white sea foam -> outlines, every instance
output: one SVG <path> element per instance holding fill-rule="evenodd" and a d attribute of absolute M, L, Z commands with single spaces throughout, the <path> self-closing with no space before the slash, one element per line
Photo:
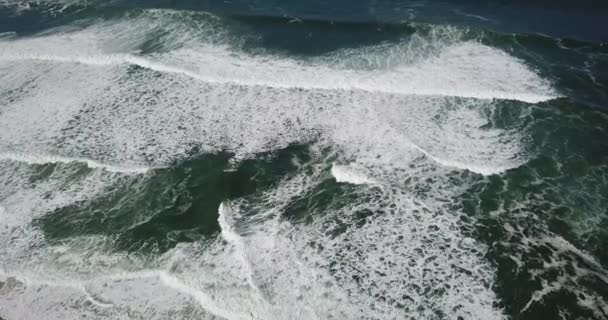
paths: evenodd
<path fill-rule="evenodd" d="M 8 46 L 8 53 L 0 51 L 0 61 L 38 60 L 59 63 L 77 63 L 98 66 L 109 66 L 123 64 L 135 65 L 159 72 L 180 74 L 198 80 L 214 83 L 229 83 L 250 86 L 266 86 L 280 88 L 322 89 L 335 90 L 360 90 L 411 95 L 450 96 L 484 99 L 508 99 L 534 103 L 558 97 L 546 81 L 539 78 L 520 62 L 498 50 L 473 43 L 457 45 L 448 49 L 437 57 L 423 62 L 389 71 L 332 70 L 329 66 L 313 66 L 280 57 L 269 57 L 259 58 L 242 55 L 235 57 L 234 53 L 216 48 L 201 48 L 177 51 L 172 56 L 149 58 L 129 54 L 89 55 L 76 55 L 68 53 L 57 55 L 26 53 L 12 53 L 19 44 Z"/>
<path fill-rule="evenodd" d="M 374 181 L 361 172 L 356 169 L 352 168 L 348 166 L 338 165 L 334 164 L 331 169 L 331 173 L 337 182 L 344 182 L 358 185 L 361 184 L 371 184 L 375 183 Z"/>
<path fill-rule="evenodd" d="M 283 183 L 275 190 L 263 196 L 276 206 L 260 206 L 240 200 L 222 206 L 220 221 L 229 220 L 231 227 L 222 222 L 222 229 L 240 230 L 238 235 L 227 237 L 239 241 L 235 242 L 216 241 L 204 247 L 204 255 L 200 245 L 181 246 L 173 252 L 170 264 L 181 283 L 187 283 L 189 287 L 202 288 L 217 308 L 230 310 L 235 314 L 250 319 L 260 318 L 267 319 L 294 319 L 298 318 L 321 319 L 338 316 L 349 319 L 356 317 L 356 308 L 332 281 L 331 276 L 327 272 L 305 262 L 292 241 L 297 241 L 300 245 L 300 239 L 289 238 L 296 235 L 290 225 L 280 222 L 282 209 L 291 198 L 299 195 L 310 187 L 310 179 L 298 175 L 294 180 Z M 256 216 L 241 216 L 243 207 L 258 211 Z M 205 274 L 204 278 L 195 274 Z M 251 286 L 251 281 L 255 281 L 255 286 Z"/>
<path fill-rule="evenodd" d="M 533 306 L 552 294 L 565 291 L 573 293 L 574 301 L 581 307 L 591 312 L 597 317 L 601 318 L 608 309 L 608 304 L 598 293 L 586 288 L 587 284 L 590 278 L 599 285 L 608 284 L 608 274 L 597 260 L 586 252 L 576 247 L 561 236 L 544 231 L 540 234 L 531 233 L 523 227 L 515 224 L 505 224 L 505 230 L 509 231 L 509 236 L 518 239 L 517 241 L 503 241 L 499 244 L 509 249 L 511 259 L 520 267 L 525 267 L 533 279 L 539 283 L 520 312 L 525 313 Z M 530 259 L 530 252 L 544 252 L 542 266 L 537 266 L 534 258 Z M 561 272 L 561 270 L 571 270 L 567 273 Z M 544 224 L 540 220 L 537 224 Z"/>
<path fill-rule="evenodd" d="M 519 60 L 502 51 L 473 42 L 449 42 L 430 54 L 419 54 L 406 42 L 391 45 L 389 52 L 398 52 L 384 68 L 369 68 L 369 61 L 384 60 L 386 52 L 376 48 L 352 49 L 342 64 L 336 64 L 346 53 L 336 52 L 306 61 L 272 54 L 252 55 L 216 41 L 227 33 L 203 27 L 194 34 L 183 31 L 179 16 L 168 19 L 158 10 L 153 18 L 124 19 L 69 32 L 58 30 L 27 39 L 0 39 L 0 149 L 14 151 L 0 160 L 0 183 L 12 188 L 0 191 L 1 220 L 0 247 L 7 273 L 44 271 L 60 279 L 96 275 L 84 288 L 102 316 L 119 316 L 137 306 L 137 314 L 147 318 L 159 308 L 164 312 L 187 309 L 182 295 L 191 296 L 205 311 L 193 311 L 192 318 L 204 313 L 231 319 L 430 318 L 439 312 L 481 319 L 500 319 L 502 313 L 493 307 L 496 297 L 490 289 L 494 271 L 483 258 L 484 248 L 466 239 L 458 232 L 458 215 L 443 208 L 442 201 L 451 197 L 441 176 L 454 169 L 492 175 L 525 163 L 524 130 L 496 128 L 490 117 L 500 98 L 536 102 L 557 96 L 550 85 Z M 220 235 L 216 241 L 179 246 L 154 262 L 104 249 L 112 239 L 74 238 L 57 245 L 46 245 L 42 234 L 30 225 L 32 219 L 62 207 L 97 197 L 119 183 L 131 183 L 150 168 L 163 167 L 190 155 L 191 149 L 228 150 L 240 156 L 279 149 L 293 143 L 314 141 L 318 149 L 331 148 L 339 156 L 333 168 L 317 157 L 309 176 L 303 171 L 260 195 L 223 202 L 219 209 Z M 311 206 L 311 223 L 292 223 L 286 213 L 292 201 L 315 195 L 314 187 L 326 180 L 328 170 L 338 182 L 354 183 L 350 196 Z M 60 166 L 41 182 L 29 183 L 33 164 L 75 161 L 99 169 L 80 177 L 71 166 Z M 14 291 L 0 298 L 0 306 L 19 305 L 21 311 L 39 302 L 33 289 L 25 297 Z M 160 53 L 143 55 L 136 48 L 158 30 L 168 33 Z M 407 188 L 394 187 L 408 178 L 431 192 L 424 201 L 406 193 Z M 145 270 L 151 263 L 160 273 L 97 278 L 124 270 Z M 81 305 L 82 292 L 68 291 L 61 299 Z M 62 304 L 53 298 L 41 304 L 37 314 L 45 307 Z M 405 61 L 394 59 L 411 53 L 418 58 Z M 67 317 L 64 310 L 55 310 L 55 318 Z M 138 174 L 120 176 L 107 170 Z M 142 163 L 147 166 L 115 165 Z M 356 64 L 365 57 L 365 67 Z M 357 184 L 375 184 L 373 189 Z"/>
<path fill-rule="evenodd" d="M 149 167 L 165 166 L 186 154 L 194 145 L 218 149 L 226 148 L 241 153 L 252 153 L 280 147 L 294 142 L 303 141 L 323 131 L 323 139 L 362 156 L 383 154 L 385 159 L 400 149 L 401 156 L 422 153 L 439 164 L 486 174 L 493 174 L 520 164 L 522 160 L 512 157 L 519 153 L 517 134 L 511 137 L 499 130 L 480 129 L 486 122 L 482 110 L 469 110 L 476 101 L 455 101 L 451 98 L 404 96 L 377 93 L 372 95 L 364 91 L 345 91 L 278 89 L 263 87 L 245 87 L 234 85 L 193 83 L 182 77 L 159 77 L 146 71 L 140 72 L 137 79 L 129 80 L 121 70 L 115 77 L 119 79 L 118 83 L 89 87 L 75 96 L 48 87 L 57 82 L 44 81 L 8 107 L 0 118 L 4 133 L 0 140 L 8 149 L 19 150 L 19 154 L 65 154 L 85 154 L 91 165 L 117 163 L 150 163 Z M 94 77 L 97 71 L 84 66 L 81 75 Z M 62 109 L 53 107 L 62 100 Z M 348 117 L 348 122 L 338 121 Z M 48 96 L 52 92 L 60 96 Z"/>
<path fill-rule="evenodd" d="M 222 27 L 220 19 L 208 14 L 154 10 L 148 10 L 141 17 L 97 24 L 78 31 L 65 31 L 60 28 L 37 37 L 2 41 L 0 47 L 0 62 L 36 60 L 59 63 L 73 63 L 103 66 L 130 64 L 165 73 L 175 73 L 206 82 L 281 88 L 344 90 L 356 90 L 413 95 L 433 95 L 467 97 L 483 99 L 512 99 L 535 103 L 559 96 L 548 82 L 537 75 L 522 61 L 500 50 L 471 41 L 457 42 L 459 30 L 441 27 L 426 39 L 416 35 L 400 43 L 339 51 L 310 60 L 303 61 L 276 55 L 251 55 L 235 49 L 242 40 L 236 39 Z M 138 46 L 157 34 L 167 34 L 158 39 L 159 45 L 171 50 L 165 53 L 138 55 Z"/>
<path fill-rule="evenodd" d="M 205 294 L 183 284 L 166 272 L 161 270 L 118 274 L 107 277 L 97 277 L 79 280 L 66 280 L 50 281 L 23 274 L 2 275 L 0 279 L 4 284 L 0 292 L 0 304 L 3 316 L 21 316 L 25 314 L 32 317 L 50 319 L 58 319 L 73 318 L 74 312 L 94 319 L 129 319 L 135 317 L 142 317 L 148 319 L 165 319 L 169 317 L 175 319 L 212 319 L 219 317 L 226 319 L 248 319 L 244 317 L 233 316 L 229 310 L 218 309 L 212 305 L 205 305 Z M 40 300 L 37 294 L 44 294 L 46 299 Z M 7 296 L 12 291 L 13 295 Z"/>
<path fill-rule="evenodd" d="M 221 230 L 222 237 L 230 244 L 233 246 L 236 252 L 236 256 L 244 268 L 249 286 L 256 291 L 260 291 L 253 278 L 253 272 L 251 269 L 251 265 L 247 257 L 246 248 L 240 235 L 236 231 L 232 221 L 234 213 L 234 210 L 228 205 L 222 202 L 218 209 L 218 220 Z"/>
<path fill-rule="evenodd" d="M 2 144 L 27 155 L 33 150 L 60 155 L 65 153 L 48 146 L 57 144 L 70 149 L 68 154 L 86 154 L 85 158 L 102 163 L 149 163 L 153 166 L 168 164 L 185 154 L 191 146 L 238 149 L 245 153 L 256 153 L 270 144 L 272 148 L 306 139 L 329 127 L 339 140 L 344 136 L 338 120 L 347 115 L 368 133 L 373 130 L 389 130 L 410 147 L 423 153 L 438 164 L 485 174 L 493 174 L 518 165 L 520 159 L 508 159 L 518 150 L 500 149 L 507 144 L 494 132 L 442 123 L 439 132 L 427 132 L 436 126 L 427 114 L 443 112 L 445 104 L 464 104 L 451 97 L 472 97 L 484 99 L 512 99 L 535 102 L 556 96 L 548 82 L 539 77 L 520 61 L 499 50 L 471 42 L 450 41 L 448 45 L 436 46 L 434 54 L 420 55 L 407 42 L 372 50 L 337 52 L 307 62 L 274 55 L 253 56 L 213 43 L 191 41 L 165 53 L 143 56 L 131 53 L 148 33 L 156 34 L 162 23 L 146 17 L 93 26 L 79 31 L 49 33 L 39 37 L 6 41 L 0 47 L 0 64 L 6 72 L 4 82 L 19 87 L 16 95 L 11 89 L 11 103 L 0 119 L 4 128 Z M 389 65 L 380 69 L 358 68 L 355 61 L 383 60 L 383 55 L 391 55 Z M 387 113 L 386 107 L 399 116 L 400 124 L 390 117 L 383 119 L 373 113 Z M 169 27 L 166 31 L 183 37 L 183 30 Z M 354 62 L 336 65 L 337 56 Z M 492 153 L 492 144 L 498 146 L 500 161 Z M 444 128 L 462 130 L 453 137 Z M 129 70 L 130 65 L 142 66 L 145 70 Z M 403 108 L 416 110 L 414 115 L 403 112 Z M 397 60 L 409 55 L 418 57 L 414 59 Z M 379 122 L 365 122 L 370 116 Z M 57 83 L 73 83 L 56 88 Z M 225 35 L 212 28 L 214 34 Z M 107 34 L 116 34 L 117 41 Z M 198 33 L 191 38 L 199 41 Z M 480 119 L 485 116 L 472 114 Z"/>
<path fill-rule="evenodd" d="M 116 173 L 105 170 L 92 170 L 84 173 L 81 166 L 59 165 L 49 168 L 42 168 L 17 161 L 0 161 L 0 205 L 3 209 L 0 213 L 0 244 L 0 255 L 3 257 L 1 267 L 7 273 L 24 271 L 40 272 L 50 279 L 54 275 L 61 276 L 60 270 L 72 270 L 77 269 L 81 272 L 101 273 L 108 272 L 127 266 L 139 266 L 138 257 L 126 255 L 116 255 L 108 259 L 100 252 L 112 244 L 112 239 L 103 237 L 85 236 L 65 240 L 53 245 L 48 244 L 44 232 L 33 222 L 41 217 L 51 214 L 58 209 L 71 206 L 91 200 L 116 191 L 115 186 L 130 183 L 136 187 L 135 183 L 146 179 L 145 175 Z"/>
<path fill-rule="evenodd" d="M 228 230 L 226 237 L 230 242 L 218 241 L 203 248 L 197 245 L 181 247 L 173 253 L 171 263 L 181 281 L 197 288 L 204 288 L 215 306 L 254 318 L 275 319 L 312 318 L 322 319 L 337 317 L 345 319 L 370 318 L 429 318 L 438 312 L 451 312 L 458 316 L 476 319 L 502 319 L 500 311 L 493 308 L 492 303 L 496 298 L 487 285 L 492 279 L 492 269 L 483 259 L 484 248 L 472 239 L 462 237 L 454 226 L 458 219 L 456 215 L 438 211 L 440 207 L 430 207 L 418 200 L 391 188 L 360 189 L 352 199 L 361 198 L 344 206 L 314 209 L 318 204 L 313 202 L 309 208 L 314 219 L 311 224 L 293 224 L 280 218 L 290 201 L 312 191 L 324 178 L 322 167 L 315 167 L 313 176 L 301 176 L 283 182 L 279 187 L 259 197 L 264 201 L 241 200 L 231 204 L 228 212 L 223 205 L 220 220 L 230 219 L 230 228 L 222 221 L 222 230 Z M 359 222 L 358 212 L 367 210 L 375 214 Z M 247 284 L 252 278 L 260 289 L 254 290 Z M 242 233 L 234 235 L 236 228 L 243 228 Z M 235 250 L 234 243 L 237 239 L 240 250 Z M 247 266 L 235 262 L 247 260 Z M 246 217 L 252 211 L 258 214 Z"/>
<path fill-rule="evenodd" d="M 93 160 L 84 158 L 74 158 L 50 155 L 41 156 L 10 153 L 0 153 L 0 161 L 12 161 L 23 162 L 29 164 L 39 164 L 62 163 L 74 163 L 74 162 L 86 164 L 88 168 L 106 170 L 110 172 L 127 173 L 143 174 L 154 168 L 142 166 L 131 166 L 129 165 L 125 166 L 108 164 Z"/>

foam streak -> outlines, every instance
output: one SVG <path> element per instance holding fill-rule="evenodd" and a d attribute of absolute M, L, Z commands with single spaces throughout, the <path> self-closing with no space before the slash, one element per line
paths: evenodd
<path fill-rule="evenodd" d="M 10 161 L 21 162 L 34 165 L 39 165 L 57 163 L 84 163 L 88 167 L 92 169 L 102 169 L 110 172 L 130 174 L 144 174 L 156 167 L 134 166 L 124 166 L 109 164 L 90 159 L 73 157 L 67 157 L 51 155 L 28 155 L 16 153 L 0 153 L 0 161 Z"/>
<path fill-rule="evenodd" d="M 522 81 L 522 79 L 495 79 L 484 75 L 484 70 L 453 70 L 453 72 L 465 72 L 471 74 L 451 75 L 452 71 L 448 70 L 448 77 L 442 78 L 428 79 L 428 75 L 442 75 L 433 71 L 436 61 L 427 61 L 397 70 L 385 71 L 365 71 L 332 69 L 326 66 L 308 66 L 286 59 L 277 63 L 261 61 L 251 57 L 230 57 L 230 53 L 214 50 L 211 56 L 206 53 L 193 55 L 200 67 L 193 65 L 178 66 L 152 58 L 127 54 L 58 56 L 52 55 L 1 53 L 0 61 L 21 61 L 34 60 L 58 63 L 76 63 L 97 66 L 115 66 L 124 64 L 137 66 L 162 73 L 177 74 L 208 83 L 233 84 L 247 86 L 263 86 L 277 88 L 284 88 L 338 90 L 358 90 L 376 92 L 426 96 L 446 96 L 492 100 L 497 99 L 517 100 L 530 103 L 536 103 L 558 97 L 549 88 L 539 88 L 539 92 L 527 91 L 521 88 L 509 89 L 486 87 L 488 83 L 500 83 L 508 81 Z M 458 79 L 451 79 L 455 76 L 459 78 L 482 78 L 478 88 Z M 486 54 L 494 54 L 501 59 L 505 59 L 493 49 Z M 520 73 L 529 78 L 524 69 Z M 281 74 L 281 77 L 267 76 Z M 503 67 L 495 62 L 491 62 L 497 64 L 496 68 Z M 535 79 L 525 79 L 526 83 Z M 455 66 L 449 65 L 445 68 L 452 68 Z M 435 85 L 428 85 L 431 80 Z M 489 50 L 484 48 L 479 51 Z"/>

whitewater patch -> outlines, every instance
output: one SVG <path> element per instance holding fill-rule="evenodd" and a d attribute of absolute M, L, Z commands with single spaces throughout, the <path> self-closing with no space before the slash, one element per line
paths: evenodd
<path fill-rule="evenodd" d="M 552 89 L 548 82 L 539 78 L 522 63 L 500 51 L 474 43 L 465 43 L 449 48 L 438 56 L 427 61 L 389 71 L 332 70 L 329 66 L 313 66 L 281 57 L 250 57 L 242 54 L 235 57 L 235 53 L 216 48 L 197 48 L 197 50 L 178 50 L 167 56 L 147 57 L 129 54 L 83 55 L 64 54 L 60 55 L 39 54 L 16 52 L 10 52 L 20 45 L 19 41 L 5 47 L 11 50 L 0 50 L 0 61 L 37 60 L 58 63 L 77 63 L 98 66 L 108 66 L 124 64 L 134 65 L 159 72 L 181 74 L 193 79 L 213 83 L 227 83 L 250 86 L 265 86 L 279 88 L 321 89 L 332 90 L 363 90 L 373 92 L 395 93 L 409 95 L 419 95 L 464 97 L 482 99 L 507 99 L 535 103 L 560 97 Z M 49 52 L 46 48 L 36 48 L 36 51 Z"/>
<path fill-rule="evenodd" d="M 326 207 L 307 196 L 324 192 L 316 189 L 326 178 L 326 164 L 316 164 L 312 176 L 299 175 L 282 183 L 275 189 L 258 196 L 222 204 L 219 210 L 222 238 L 208 245 L 182 245 L 173 252 L 170 264 L 181 281 L 206 292 L 218 308 L 231 310 L 238 314 L 249 314 L 251 318 L 280 319 L 308 318 L 321 319 L 336 317 L 347 319 L 369 319 L 432 318 L 433 314 L 451 312 L 466 318 L 481 319 L 502 319 L 501 311 L 492 307 L 496 297 L 488 285 L 493 279 L 493 270 L 482 257 L 486 249 L 473 240 L 462 236 L 455 227 L 459 217 L 443 211 L 437 203 L 427 204 L 385 184 L 373 189 L 357 187 L 344 199 L 333 199 L 339 203 Z M 292 223 L 285 217 L 294 201 L 305 196 L 313 222 L 300 224 Z M 443 190 L 434 190 L 445 196 Z M 362 221 L 361 212 L 366 213 Z"/>
<path fill-rule="evenodd" d="M 337 182 L 342 182 L 349 183 L 357 185 L 364 184 L 372 184 L 377 183 L 366 175 L 359 170 L 349 167 L 351 166 L 346 166 L 333 164 L 331 170 L 331 175 L 335 178 Z"/>
<path fill-rule="evenodd" d="M 121 171 L 137 171 L 166 166 L 187 156 L 192 148 L 207 150 L 229 150 L 242 155 L 278 149 L 294 143 L 316 140 L 332 145 L 336 145 L 364 162 L 383 160 L 388 164 L 391 155 L 400 154 L 392 163 L 406 163 L 408 158 L 424 155 L 436 164 L 465 169 L 484 174 L 492 174 L 520 165 L 525 158 L 513 156 L 521 153 L 519 142 L 522 132 L 485 128 L 492 123 L 484 110 L 497 107 L 492 103 L 444 97 L 408 96 L 360 91 L 328 90 L 304 90 L 292 88 L 277 88 L 192 82 L 184 75 L 159 75 L 146 69 L 136 71 L 115 67 L 101 71 L 96 67 L 80 66 L 68 72 L 63 65 L 44 66 L 44 75 L 35 76 L 35 68 L 28 65 L 22 79 L 18 76 L 23 64 L 9 66 L 13 86 L 23 83 L 23 90 L 11 89 L 7 102 L 11 101 L 0 116 L 3 134 L 0 138 L 1 146 L 18 154 L 82 155 L 62 158 L 62 162 L 82 159 L 92 166 L 102 166 Z M 76 87 L 88 85 L 75 95 L 63 85 L 55 89 L 58 84 L 72 83 Z M 138 165 L 113 165 L 119 163 L 146 163 L 145 167 Z M 96 78 L 90 83 L 87 78 Z"/>
<path fill-rule="evenodd" d="M 108 164 L 90 159 L 82 158 L 74 158 L 50 155 L 44 155 L 40 156 L 11 153 L 0 153 L 0 161 L 11 161 L 22 162 L 28 164 L 32 164 L 41 165 L 45 164 L 62 163 L 68 164 L 71 163 L 82 163 L 92 169 L 102 169 L 111 172 L 130 174 L 144 174 L 151 170 L 160 168 L 140 166 L 127 166 Z"/>
<path fill-rule="evenodd" d="M 557 96 L 554 89 L 523 62 L 499 50 L 472 41 L 451 43 L 414 61 L 390 62 L 390 68 L 376 69 L 357 65 L 358 60 L 395 60 L 382 50 L 353 52 L 349 62 L 339 67 L 332 62 L 342 53 L 307 60 L 267 53 L 254 55 L 225 44 L 188 39 L 194 44 L 165 45 L 159 52 L 141 53 L 136 48 L 164 28 L 173 28 L 165 19 L 150 28 L 145 21 L 123 21 L 81 29 L 0 41 L 0 105 L 0 148 L 17 151 L 3 156 L 1 181 L 5 185 L 17 182 L 11 191 L 0 190 L 3 224 L 11 226 L 0 233 L 3 267 L 10 275 L 21 270 L 45 271 L 62 280 L 132 268 L 166 270 L 143 279 L 132 277 L 106 289 L 88 284 L 86 291 L 102 316 L 119 316 L 135 304 L 152 313 L 160 308 L 185 310 L 183 294 L 187 294 L 211 314 L 230 319 L 316 319 L 339 318 L 344 319 L 431 318 L 439 314 L 481 319 L 503 319 L 491 288 L 495 272 L 483 257 L 485 249 L 459 232 L 459 215 L 444 206 L 454 194 L 446 175 L 456 169 L 491 175 L 525 163 L 525 132 L 516 118 L 512 129 L 495 124 L 493 116 L 503 98 L 533 103 Z M 111 251 L 111 239 L 72 238 L 57 246 L 48 246 L 42 234 L 31 226 L 31 220 L 52 210 L 97 197 L 118 184 L 128 185 L 153 168 L 169 166 L 202 150 L 234 152 L 236 159 L 282 148 L 299 142 L 322 150 L 331 149 L 338 159 L 314 158 L 314 165 L 302 164 L 298 174 L 257 195 L 223 201 L 218 209 L 219 235 L 210 241 L 181 244 L 164 255 L 140 258 Z M 70 165 L 62 166 L 34 185 L 28 181 L 35 164 L 81 162 L 94 169 L 81 178 Z M 302 223 L 289 215 L 292 207 L 304 207 L 311 218 Z M 405 42 L 390 45 L 403 56 L 415 50 Z M 404 185 L 407 180 L 426 193 L 423 197 L 413 196 Z M 31 293 L 19 308 L 35 305 L 37 293 Z M 64 300 L 82 304 L 82 293 L 66 296 Z M 335 196 L 326 194 L 323 183 L 341 192 Z M 166 33 L 184 39 L 190 35 L 170 29 Z M 107 39 L 118 29 L 118 41 Z M 179 293 L 161 294 L 168 287 Z M 183 317 L 201 315 L 198 309 Z M 61 304 L 52 298 L 47 305 Z"/>
<path fill-rule="evenodd" d="M 13 274 L 9 275 L 4 274 L 0 275 L 0 283 L 4 284 L 0 290 L 0 305 L 6 308 L 4 315 L 23 315 L 36 316 L 52 319 L 71 318 L 75 308 L 80 314 L 93 318 L 129 318 L 137 315 L 151 319 L 162 319 L 168 317 L 183 319 L 199 318 L 204 319 L 219 317 L 226 319 L 248 319 L 244 317 L 235 315 L 228 310 L 218 309 L 204 293 L 188 286 L 164 270 L 148 270 L 137 272 L 127 272 L 80 280 L 71 279 L 53 280 L 40 279 L 32 275 Z M 53 291 L 52 297 L 41 302 L 37 297 L 42 292 L 50 297 Z M 14 290 L 18 293 L 6 300 L 9 290 Z M 22 308 L 27 305 L 27 312 Z"/>
<path fill-rule="evenodd" d="M 88 159 L 91 166 L 119 163 L 146 163 L 150 167 L 166 166 L 187 156 L 191 149 L 226 150 L 240 154 L 253 154 L 321 138 L 329 144 L 337 144 L 360 158 L 375 153 L 374 157 L 387 153 L 384 148 L 400 150 L 406 158 L 420 153 L 438 165 L 490 175 L 521 165 L 525 160 L 518 134 L 485 129 L 491 121 L 483 123 L 483 110 L 457 114 L 448 109 L 492 108 L 496 100 L 505 99 L 534 103 L 559 96 L 549 82 L 541 78 L 523 62 L 502 51 L 471 41 L 459 42 L 447 31 L 448 42 L 438 36 L 409 40 L 424 48 L 418 50 L 407 40 L 389 45 L 335 52 L 311 59 L 298 59 L 269 53 L 249 54 L 230 43 L 217 43 L 225 33 L 218 25 L 218 17 L 196 17 L 197 31 L 185 29 L 184 22 L 172 24 L 178 17 L 189 21 L 194 17 L 156 11 L 131 19 L 120 19 L 69 31 L 59 29 L 32 37 L 0 41 L 0 67 L 3 71 L 0 102 L 4 107 L 0 119 L 3 130 L 0 146 L 24 154 L 74 155 L 75 159 Z M 136 47 L 160 32 L 175 36 L 161 52 L 141 54 Z M 355 147 L 352 137 L 362 135 L 363 143 Z M 456 114 L 452 117 L 440 115 L 446 111 Z M 125 171 L 144 170 L 137 165 Z M 107 35 L 116 33 L 116 40 Z"/>
<path fill-rule="evenodd" d="M 138 266 L 137 257 L 117 255 L 109 259 L 103 259 L 101 252 L 113 243 L 111 238 L 97 237 L 78 237 L 50 245 L 44 233 L 34 221 L 59 209 L 84 203 L 116 191 L 116 187 L 125 184 L 135 185 L 148 176 L 140 173 L 113 172 L 108 170 L 82 170 L 83 166 L 70 165 L 66 163 L 50 167 L 42 167 L 25 162 L 12 160 L 0 160 L 0 205 L 1 209 L 0 214 L 0 254 L 3 258 L 0 267 L 5 273 L 10 274 L 21 272 L 40 272 L 48 279 L 53 274 L 61 276 L 60 270 L 79 268 L 81 272 L 88 272 L 94 274 L 109 272 L 120 266 Z M 47 163 L 48 158 L 41 161 Z"/>
<path fill-rule="evenodd" d="M 540 77 L 524 62 L 500 50 L 472 41 L 456 41 L 461 33 L 457 28 L 437 27 L 427 36 L 415 34 L 410 38 L 394 43 L 354 49 L 340 50 L 309 59 L 295 59 L 288 56 L 262 51 L 258 54 L 247 53 L 242 47 L 246 38 L 255 41 L 255 35 L 244 35 L 239 39 L 230 34 L 228 24 L 211 14 L 165 10 L 146 10 L 137 16 L 106 21 L 73 30 L 56 28 L 32 37 L 0 39 L 0 61 L 42 61 L 71 64 L 86 64 L 94 66 L 133 65 L 164 73 L 174 73 L 205 82 L 267 87 L 336 90 L 359 90 L 410 95 L 431 95 L 485 99 L 508 99 L 534 103 L 558 97 L 550 82 Z M 142 53 L 140 46 L 152 40 L 161 48 L 160 52 Z"/>
<path fill-rule="evenodd" d="M 338 119 L 345 116 L 364 128 L 363 132 L 390 131 L 406 144 L 438 164 L 485 174 L 495 174 L 521 164 L 516 147 L 501 149 L 519 139 L 507 139 L 478 126 L 456 132 L 459 139 L 452 139 L 445 129 L 458 127 L 445 122 L 437 133 L 428 134 L 435 120 L 426 115 L 443 111 L 438 109 L 450 104 L 479 104 L 481 100 L 511 99 L 533 103 L 557 97 L 550 83 L 537 75 L 523 62 L 502 51 L 472 41 L 460 42 L 454 40 L 454 30 L 442 31 L 450 41 L 435 35 L 424 41 L 420 35 L 409 41 L 424 48 L 418 49 L 407 41 L 376 47 L 340 51 L 311 59 L 299 59 L 267 53 L 252 55 L 229 43 L 217 43 L 225 35 L 218 18 L 207 15 L 199 17 L 155 10 L 134 18 L 101 22 L 75 31 L 59 29 L 32 37 L 0 41 L 0 68 L 6 71 L 2 81 L 6 83 L 0 103 L 5 105 L 0 121 L 5 130 L 1 145 L 24 154 L 40 149 L 47 154 L 70 155 L 94 161 L 91 165 L 110 163 L 148 163 L 152 166 L 164 166 L 182 158 L 192 148 L 211 150 L 228 149 L 237 153 L 251 154 L 317 138 L 319 132 L 330 132 L 332 142 L 352 143 L 347 133 Z M 160 32 L 176 37 L 162 36 L 163 41 L 171 42 L 162 52 L 141 54 L 136 47 Z M 392 110 L 403 123 L 394 124 L 392 117 L 377 117 Z M 174 23 L 177 17 L 197 25 L 197 31 L 187 29 L 185 22 Z M 410 121 L 404 117 L 403 109 L 416 110 Z M 483 151 L 497 143 L 499 153 Z M 191 35 L 190 41 L 183 42 L 186 33 Z"/>

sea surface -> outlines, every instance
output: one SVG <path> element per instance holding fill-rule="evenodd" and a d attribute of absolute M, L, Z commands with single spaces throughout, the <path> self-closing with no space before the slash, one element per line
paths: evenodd
<path fill-rule="evenodd" d="M 608 1 L 561 1 L 225 0 L 87 0 L 0 0 L 0 319 L 265 319 L 406 319 L 411 320 L 608 319 Z"/>

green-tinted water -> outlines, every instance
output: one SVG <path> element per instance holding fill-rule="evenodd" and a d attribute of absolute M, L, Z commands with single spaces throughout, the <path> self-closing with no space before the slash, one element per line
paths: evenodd
<path fill-rule="evenodd" d="M 556 4 L 550 11 L 540 3 L 525 5 L 380 1 L 362 6 L 345 3 L 219 3 L 117 1 L 112 3 L 18 2 L 0 3 L 0 318 L 10 319 L 380 319 L 608 319 L 608 176 L 607 53 L 602 29 L 592 26 L 603 18 L 604 7 L 590 2 L 575 6 Z M 554 27 L 535 21 L 538 13 L 544 11 Z"/>

